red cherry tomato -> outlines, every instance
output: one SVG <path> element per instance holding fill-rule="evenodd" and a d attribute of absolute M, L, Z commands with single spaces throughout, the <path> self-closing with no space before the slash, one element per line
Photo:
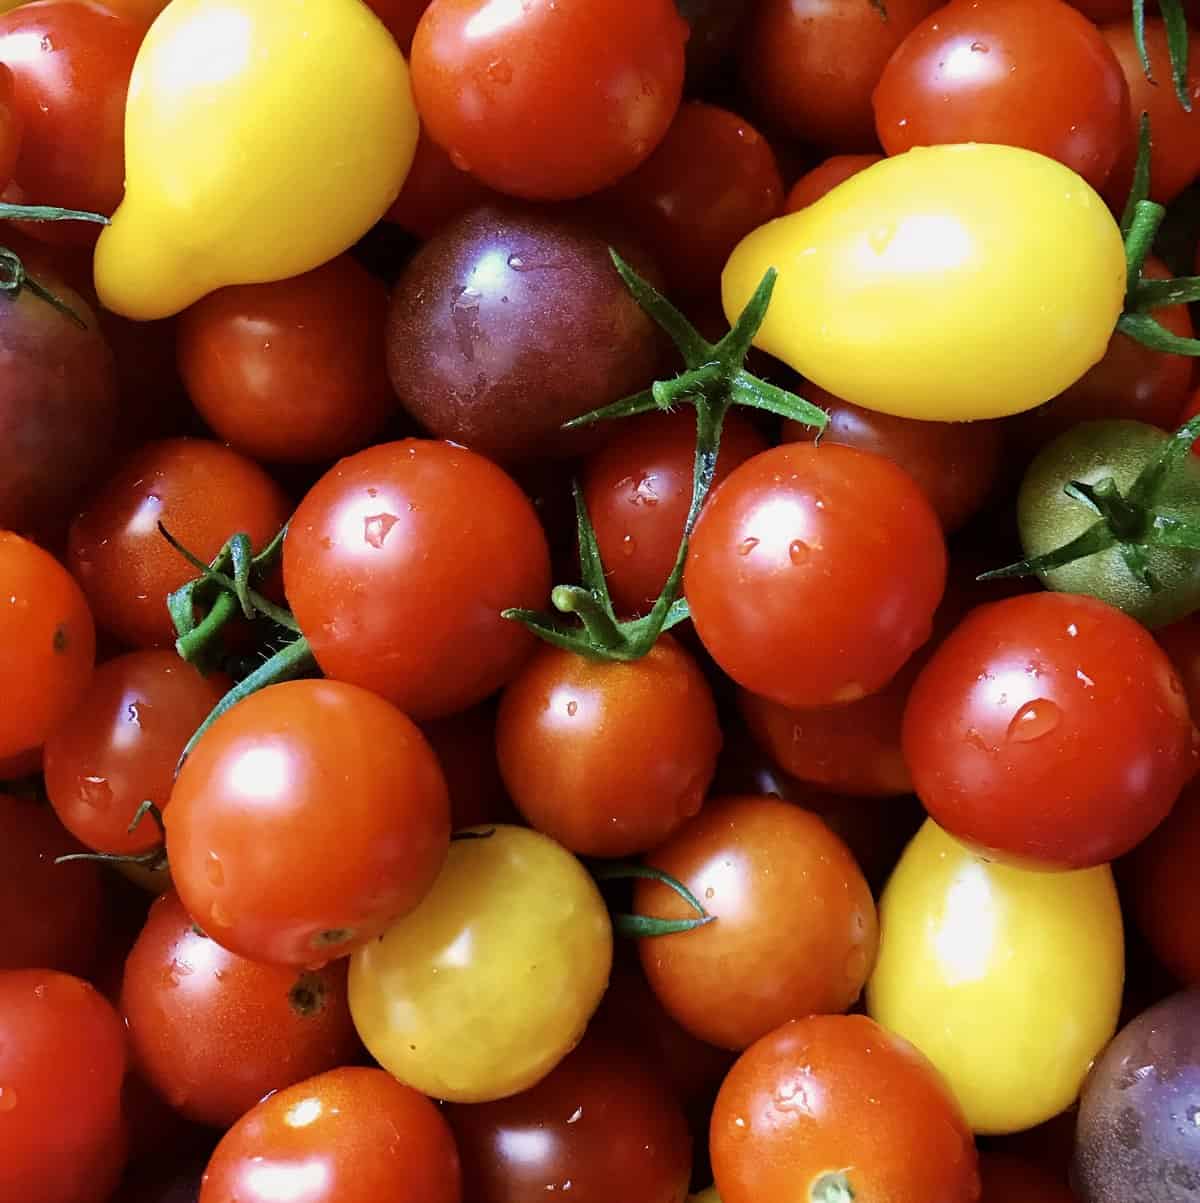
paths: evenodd
<path fill-rule="evenodd" d="M 422 239 L 429 239 L 443 225 L 479 204 L 494 199 L 494 193 L 473 176 L 455 165 L 447 152 L 430 138 L 424 126 L 420 131 L 414 158 L 401 191 L 383 218 Z"/>
<path fill-rule="evenodd" d="M 23 130 L 23 121 L 16 97 L 16 77 L 7 65 L 0 61 L 0 192 L 6 187 L 12 178 L 21 146 Z"/>
<path fill-rule="evenodd" d="M 452 826 L 454 830 L 493 823 L 511 823 L 518 820 L 500 772 L 495 746 L 496 704 L 487 702 L 470 709 L 438 719 L 424 721 L 418 725 L 435 753 L 446 780 L 450 798 Z"/>
<path fill-rule="evenodd" d="M 784 209 L 785 213 L 797 212 L 818 200 L 834 188 L 862 170 L 881 160 L 883 156 L 873 153 L 861 154 L 844 154 L 831 156 L 801 176 L 792 186 L 785 199 Z"/>
<path fill-rule="evenodd" d="M 1183 685 L 1193 719 L 1200 720 L 1200 616 L 1192 615 L 1176 623 L 1155 631 L 1155 637 L 1170 659 Z"/>

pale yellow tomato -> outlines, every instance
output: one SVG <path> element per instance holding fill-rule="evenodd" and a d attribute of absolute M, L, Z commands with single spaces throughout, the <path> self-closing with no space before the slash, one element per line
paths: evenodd
<path fill-rule="evenodd" d="M 447 861 L 429 896 L 378 939 L 359 949 L 350 959 L 349 1000 L 354 1023 L 369 1052 L 398 1079 L 428 1095 L 456 1102 L 487 1102 L 522 1091 L 542 1079 L 577 1043 L 606 988 L 612 960 L 612 925 L 595 883 L 575 857 L 542 833 L 501 824 L 489 836 L 453 840 Z"/>
<path fill-rule="evenodd" d="M 1120 230 L 1104 203 L 1083 179 L 1058 162 L 1013 146 L 966 144 L 918 148 L 869 166 L 810 206 L 757 228 L 734 249 L 722 279 L 724 310 L 734 320 L 770 266 L 779 272 L 770 308 L 754 342 L 836 396 L 871 409 L 913 418 L 953 421 L 996 417 L 1026 410 L 1055 397 L 1102 357 L 1123 306 L 1126 267 Z"/>
<path fill-rule="evenodd" d="M 866 991 L 871 1017 L 917 1046 L 946 1077 L 977 1133 L 1008 1133 L 1035 1126 L 1073 1104 L 1092 1061 L 1115 1032 L 1122 993 L 1124 966 L 1122 918 L 1109 866 L 1060 873 L 1032 871 L 984 861 L 928 820 L 906 850 L 885 889 L 880 905 L 881 939 L 878 961 Z"/>

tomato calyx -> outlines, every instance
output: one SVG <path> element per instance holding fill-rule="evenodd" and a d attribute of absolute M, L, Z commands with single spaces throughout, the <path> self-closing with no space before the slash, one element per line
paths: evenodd
<path fill-rule="evenodd" d="M 633 879 L 647 879 L 657 881 L 673 891 L 696 913 L 696 917 L 689 919 L 665 919 L 656 917 L 622 913 L 613 915 L 613 928 L 619 934 L 633 938 L 650 938 L 691 931 L 715 921 L 717 916 L 709 914 L 692 892 L 676 878 L 656 868 L 632 862 L 614 862 L 592 866 L 592 875 L 598 882 Z"/>
<path fill-rule="evenodd" d="M 824 410 L 746 371 L 743 364 L 766 314 L 778 273 L 770 268 L 731 329 L 716 344 L 705 340 L 682 313 L 610 248 L 613 264 L 638 304 L 669 336 L 685 360 L 685 370 L 677 376 L 563 424 L 565 429 L 691 404 L 695 407 L 697 428 L 692 494 L 679 548 L 669 576 L 648 615 L 620 622 L 612 603 L 594 530 L 578 485 L 574 486 L 581 585 L 557 585 L 550 596 L 557 615 L 524 609 L 504 610 L 504 618 L 519 622 L 548 643 L 595 659 L 629 661 L 640 659 L 651 650 L 660 634 L 690 617 L 686 601 L 680 594 L 690 536 L 713 483 L 725 414 L 735 404 L 765 411 L 823 430 L 829 419 Z M 561 615 L 576 616 L 579 626 L 567 625 Z"/>
<path fill-rule="evenodd" d="M 1186 13 L 1181 0 L 1159 0 L 1159 8 L 1165 25 L 1172 76 L 1176 96 L 1185 113 L 1193 110 L 1188 90 L 1189 30 Z M 1132 19 L 1134 42 L 1147 80 L 1156 84 L 1145 39 L 1145 0 L 1133 0 Z"/>
<path fill-rule="evenodd" d="M 850 1183 L 847 1170 L 840 1170 L 823 1173 L 812 1184 L 809 1196 L 811 1203 L 853 1203 L 857 1196 Z"/>

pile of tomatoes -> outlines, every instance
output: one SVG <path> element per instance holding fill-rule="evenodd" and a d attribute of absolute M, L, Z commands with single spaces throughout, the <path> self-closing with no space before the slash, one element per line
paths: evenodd
<path fill-rule="evenodd" d="M 1 0 L 0 10 L 0 878 L 0 1203 L 814 1203 L 1193 1203 L 1200 1198 L 1200 928 L 1192 914 L 1200 835 L 1200 411 L 1192 305 L 1200 299 L 1200 50 L 1189 51 L 1185 0 L 838 0 Z"/>

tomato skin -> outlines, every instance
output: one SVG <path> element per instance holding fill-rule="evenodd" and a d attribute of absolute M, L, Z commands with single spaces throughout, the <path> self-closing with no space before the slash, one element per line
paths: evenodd
<path fill-rule="evenodd" d="M 132 1054 L 139 1072 L 180 1113 L 194 1122 L 227 1129 L 267 1094 L 320 1072 L 356 1061 L 362 1054 L 349 1013 L 346 995 L 347 962 L 341 960 L 309 973 L 256 963 L 233 954 L 199 932 L 177 896 L 171 891 L 156 900 L 126 962 L 120 1004 L 129 1033 Z"/>
<path fill-rule="evenodd" d="M 612 926 L 596 885 L 577 860 L 547 836 L 518 827 L 499 825 L 473 829 L 480 837 L 453 841 L 441 877 L 418 907 L 352 956 L 349 986 L 351 1012 L 360 1036 L 372 1056 L 396 1077 L 435 1097 L 463 1103 L 487 1102 L 526 1090 L 542 1079 L 578 1043 L 604 992 L 612 962 Z"/>
<path fill-rule="evenodd" d="M 1192 615 L 1174 624 L 1156 630 L 1155 637 L 1170 659 L 1183 685 L 1189 708 L 1194 719 L 1200 719 L 1200 616 Z"/>
<path fill-rule="evenodd" d="M 413 36 L 421 17 L 431 0 L 367 0 L 369 6 L 376 14 L 396 40 L 406 57 L 410 54 Z"/>
<path fill-rule="evenodd" d="M 856 1001 L 874 961 L 878 933 L 871 891 L 847 848 L 814 813 L 775 798 L 740 797 L 714 800 L 646 859 L 648 863 L 686 884 L 716 921 L 694 931 L 642 940 L 639 950 L 646 979 L 670 1015 L 694 1036 L 722 1048 L 741 1050 L 791 1018 L 844 1011 Z M 667 887 L 655 881 L 639 881 L 635 888 L 635 913 L 673 919 L 686 918 L 695 913 Z"/>
<path fill-rule="evenodd" d="M 636 168 L 663 138 L 681 100 L 688 28 L 671 0 L 648 0 L 632 6 L 617 0 L 585 0 L 569 5 L 533 0 L 502 22 L 492 22 L 484 0 L 439 0 L 421 17 L 412 46 L 412 85 L 423 124 L 456 163 L 498 191 L 531 200 L 561 200 L 593 193 Z"/>
<path fill-rule="evenodd" d="M 0 1163 L 0 1202 L 5 1203 L 101 1203 L 115 1187 L 123 1159 L 123 1140 L 120 1134 L 120 1091 L 126 1065 L 125 1039 L 120 1019 L 109 1003 L 88 983 L 69 975 L 38 969 L 0 972 L 0 1075 L 8 1105 L 0 1111 L 0 1143 L 5 1151 Z"/>
<path fill-rule="evenodd" d="M 1105 865 L 1073 872 L 1049 873 L 989 862 L 927 820 L 900 860 L 880 900 L 881 941 L 875 970 L 867 986 L 867 1010 L 880 1024 L 915 1044 L 945 1076 L 977 1133 L 1009 1133 L 1032 1127 L 1065 1110 L 1075 1100 L 1091 1062 L 1115 1031 L 1122 993 L 1124 956 L 1121 912 L 1110 869 Z"/>
<path fill-rule="evenodd" d="M 92 675 L 95 655 L 95 629 L 86 598 L 66 569 L 46 551 L 11 532 L 0 530 L 0 593 L 9 603 L 0 608 L 0 687 L 7 702 L 0 725 L 0 757 L 10 757 L 41 745 L 83 697 Z"/>
<path fill-rule="evenodd" d="M 788 706 L 817 706 L 856 700 L 883 687 L 930 634 L 932 615 L 944 591 L 946 564 L 944 541 L 936 515 L 913 480 L 883 457 L 837 445 L 785 444 L 745 462 L 712 494 L 697 524 L 688 554 L 684 585 L 698 636 L 720 667 L 742 687 Z"/>
<path fill-rule="evenodd" d="M 8 185 L 17 161 L 23 135 L 24 123 L 16 102 L 16 80 L 11 68 L 4 64 L 0 76 L 0 192 Z"/>
<path fill-rule="evenodd" d="M 459 1164 L 453 1136 L 434 1103 L 375 1068 L 344 1067 L 316 1076 L 267 1097 L 244 1116 L 226 1133 L 208 1163 L 197 1203 L 275 1203 L 280 1197 L 281 1184 L 304 1184 L 303 1203 L 459 1203 L 462 1199 Z"/>
<path fill-rule="evenodd" d="M 860 154 L 842 154 L 829 157 L 805 173 L 792 185 L 785 198 L 784 213 L 796 212 L 819 200 L 835 187 L 867 167 L 882 160 L 883 156 L 876 153 Z"/>
<path fill-rule="evenodd" d="M 177 339 L 178 366 L 193 404 L 217 435 L 237 450 L 257 460 L 293 463 L 326 462 L 371 443 L 396 405 L 381 352 L 388 299 L 385 286 L 345 254 L 303 275 L 271 283 L 228 287 L 204 297 L 180 315 Z"/>
<path fill-rule="evenodd" d="M 163 842 L 161 833 L 153 819 L 146 815 L 132 833 L 127 829 L 143 800 L 151 800 L 160 810 L 166 806 L 173 785 L 176 765 L 188 740 L 233 683 L 221 673 L 205 677 L 170 650 L 133 652 L 107 661 L 97 669 L 81 702 L 47 739 L 44 766 L 47 793 L 61 821 L 78 839 L 96 851 L 121 854 L 141 853 Z"/>
<path fill-rule="evenodd" d="M 693 659 L 667 634 L 641 659 L 630 662 L 599 662 L 553 646 L 543 646 L 503 694 L 496 731 L 499 766 L 513 801 L 529 823 L 580 856 L 624 857 L 654 848 L 700 809 L 714 772 L 722 738 L 717 713 L 708 683 Z"/>
<path fill-rule="evenodd" d="M 172 874 L 183 905 L 210 936 L 238 955 L 272 964 L 310 966 L 344 954 L 379 935 L 391 921 L 418 903 L 439 875 L 449 838 L 449 804 L 445 783 L 433 753 L 415 725 L 388 702 L 358 687 L 337 681 L 305 680 L 277 684 L 241 700 L 207 730 L 181 768 L 164 815 Z"/>
<path fill-rule="evenodd" d="M 516 821 L 516 813 L 506 791 L 497 760 L 495 740 L 497 706 L 490 701 L 442 719 L 423 721 L 419 726 L 435 753 L 446 780 L 450 798 L 452 826 L 454 830 L 494 822 Z"/>
<path fill-rule="evenodd" d="M 1081 868 L 1108 862 L 1135 846 L 1165 817 L 1194 768 L 1193 729 L 1182 687 L 1165 654 L 1138 622 L 1095 598 L 1041 591 L 976 608 L 939 647 L 914 684 L 904 717 L 903 746 L 917 792 L 929 813 L 952 834 L 1008 861 L 1058 869 Z"/>
<path fill-rule="evenodd" d="M 962 1111 L 939 1074 L 915 1048 L 862 1015 L 794 1019 L 756 1042 L 734 1066 L 719 1093 L 709 1132 L 714 1174 L 722 1203 L 808 1203 L 817 1198 L 812 1185 L 824 1175 L 844 1171 L 856 1198 L 937 1203 L 975 1203 L 979 1198 L 977 1156 Z"/>
<path fill-rule="evenodd" d="M 426 129 L 422 126 L 412 165 L 399 194 L 384 216 L 384 220 L 391 222 L 422 239 L 429 239 L 446 223 L 478 205 L 495 199 L 495 194 L 473 176 L 455 166 L 447 152 L 430 138 Z"/>

